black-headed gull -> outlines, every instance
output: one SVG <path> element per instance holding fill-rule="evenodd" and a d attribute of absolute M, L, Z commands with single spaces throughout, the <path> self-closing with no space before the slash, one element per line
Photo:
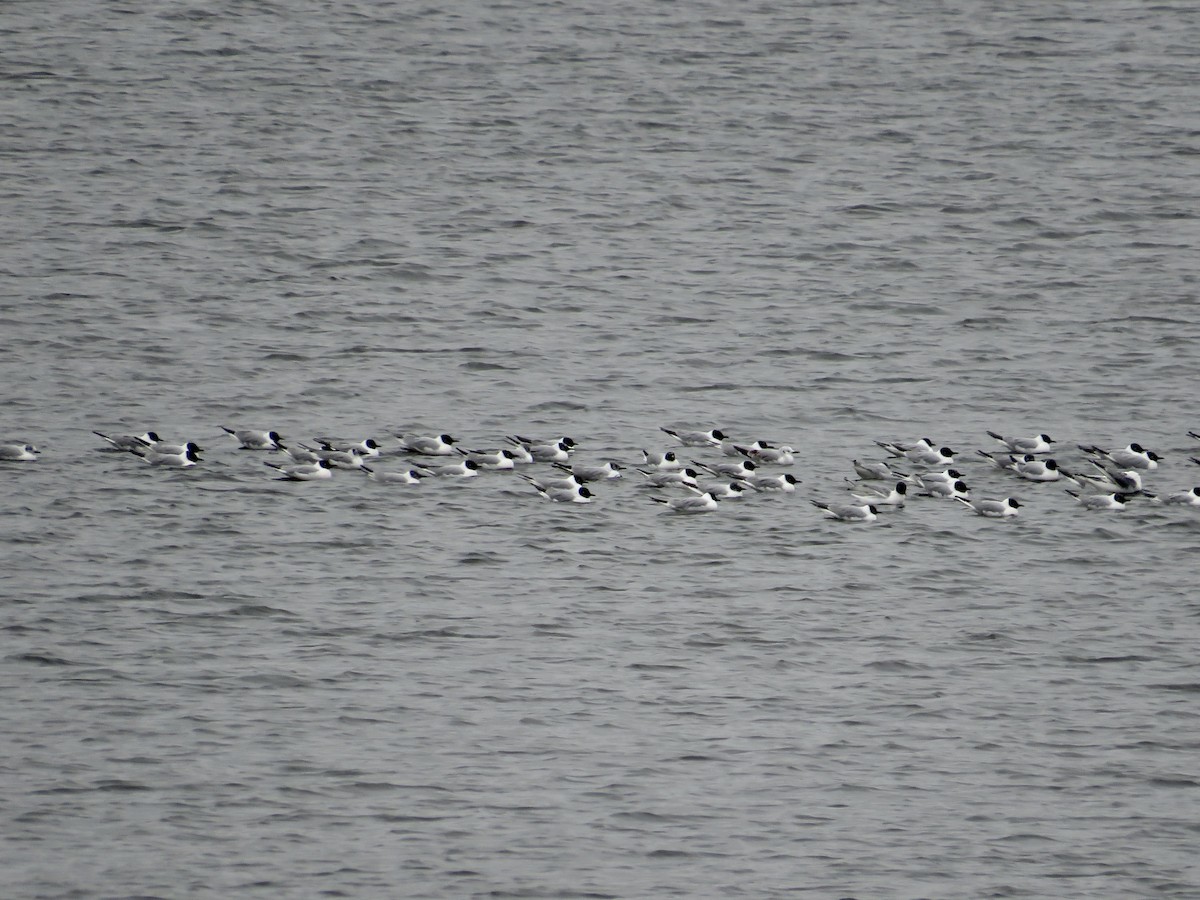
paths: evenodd
<path fill-rule="evenodd" d="M 814 500 L 810 500 L 812 504 L 823 512 L 826 517 L 840 521 L 849 522 L 874 522 L 877 518 L 878 510 L 871 504 L 858 505 L 840 504 L 830 504 Z"/>
<path fill-rule="evenodd" d="M 231 435 L 239 441 L 240 449 L 255 450 L 276 450 L 283 449 L 280 435 L 274 431 L 238 430 L 221 425 L 222 430 Z"/>
<path fill-rule="evenodd" d="M 139 435 L 127 434 L 109 435 L 96 431 L 91 432 L 104 440 L 114 449 L 122 451 L 130 452 L 136 447 L 146 448 L 161 441 L 159 435 L 151 430 Z"/>
<path fill-rule="evenodd" d="M 1097 446 L 1080 444 L 1079 448 L 1087 453 L 1096 455 L 1111 462 L 1121 469 L 1137 469 L 1148 470 L 1157 468 L 1163 457 L 1153 451 L 1144 449 L 1139 443 L 1134 442 L 1123 448 L 1105 450 Z"/>
<path fill-rule="evenodd" d="M 0 461 L 29 461 L 36 460 L 41 451 L 31 444 L 25 443 L 1 443 L 0 448 Z"/>
<path fill-rule="evenodd" d="M 264 460 L 264 465 L 274 469 L 280 472 L 279 480 L 296 481 L 306 481 L 328 479 L 332 477 L 332 467 L 328 460 L 322 459 L 312 463 L 289 465 L 282 465 Z"/>
<path fill-rule="evenodd" d="M 1021 505 L 1016 499 L 1010 497 L 1002 499 L 982 499 L 972 500 L 957 496 L 953 498 L 968 507 L 978 515 L 986 517 L 1009 517 L 1016 516 Z"/>
<path fill-rule="evenodd" d="M 996 432 L 986 431 L 988 435 L 1004 445 L 1010 452 L 1018 454 L 1036 454 L 1048 452 L 1055 441 L 1046 434 L 1040 434 L 1033 437 L 1006 437 Z"/>
<path fill-rule="evenodd" d="M 676 431 L 662 426 L 660 430 L 679 441 L 683 446 L 719 446 L 727 438 L 720 430 L 715 428 L 705 431 Z"/>
<path fill-rule="evenodd" d="M 670 498 L 652 497 L 652 501 L 666 505 L 671 512 L 679 514 L 689 514 L 710 512 L 718 508 L 718 499 L 713 493 L 702 492 L 698 494 L 690 494 L 686 496 Z"/>
<path fill-rule="evenodd" d="M 402 450 L 419 455 L 444 456 L 455 455 L 454 445 L 456 441 L 452 436 L 445 434 L 434 436 L 396 434 Z"/>

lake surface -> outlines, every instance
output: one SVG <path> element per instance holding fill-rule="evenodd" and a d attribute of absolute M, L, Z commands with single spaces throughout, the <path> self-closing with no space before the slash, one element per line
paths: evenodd
<path fill-rule="evenodd" d="M 1200 510 L 1133 500 L 1124 512 L 1083 511 L 1058 483 L 1026 484 L 975 455 L 1003 449 L 985 433 L 1052 435 L 1064 468 L 1087 468 L 1078 444 L 1151 446 L 1166 458 L 1146 483 L 1161 495 L 1200 484 L 1197 395 L 1200 114 L 1195 98 L 1200 9 L 1185 3 L 629 3 L 72 3 L 4 5 L 0 145 L 0 439 L 38 444 L 37 463 L 1 463 L 0 854 L 7 897 L 1199 897 L 1200 601 L 1195 589 Z M 590 505 L 549 504 L 510 472 L 400 487 L 341 470 L 324 483 L 275 481 L 271 453 L 244 451 L 220 427 L 277 429 L 291 445 L 321 435 L 379 439 L 398 470 L 395 433 L 451 433 L 466 447 L 500 447 L 506 435 L 573 436 L 577 461 L 634 463 L 673 444 L 659 427 L 709 428 L 795 447 L 796 494 L 759 494 L 702 516 L 671 515 L 630 468 Z M 851 459 L 881 459 L 874 441 L 928 437 L 954 448 L 974 496 L 1021 498 L 1019 518 L 987 520 L 952 502 L 919 497 L 866 527 L 827 521 L 808 500 L 845 501 Z M 91 434 L 150 430 L 206 447 L 195 469 L 149 467 Z M 714 464 L 717 452 L 693 447 L 680 455 Z"/>

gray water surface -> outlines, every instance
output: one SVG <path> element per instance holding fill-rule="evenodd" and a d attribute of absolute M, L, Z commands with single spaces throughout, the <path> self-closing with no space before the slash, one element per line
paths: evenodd
<path fill-rule="evenodd" d="M 1023 484 L 973 454 L 1000 449 L 984 432 L 1052 434 L 1068 467 L 1085 465 L 1075 443 L 1152 446 L 1167 458 L 1146 480 L 1160 494 L 1199 484 L 1196 396 L 1200 14 L 1192 3 L 672 3 L 281 4 L 227 0 L 210 4 L 8 3 L 1 14 L 0 438 L 37 443 L 40 461 L 1 465 L 0 856 L 7 897 L 1198 897 L 1197 510 L 1134 501 L 1124 513 L 1086 513 L 1056 484 Z M 508 434 L 575 437 L 580 460 L 632 463 L 671 444 L 659 426 L 709 427 L 795 446 L 797 494 L 759 495 L 706 516 L 671 516 L 628 473 L 585 507 L 546 503 L 510 472 L 404 488 L 339 471 L 328 483 L 285 484 L 217 426 L 275 428 L 289 440 L 448 431 L 468 446 L 498 446 Z M 1016 521 L 982 520 L 955 503 L 919 498 L 867 528 L 825 521 L 807 500 L 841 500 L 851 458 L 878 459 L 874 440 L 927 436 L 957 449 L 974 494 L 1022 498 Z M 175 472 L 110 452 L 90 433 L 146 430 L 207 447 L 200 467 Z"/>

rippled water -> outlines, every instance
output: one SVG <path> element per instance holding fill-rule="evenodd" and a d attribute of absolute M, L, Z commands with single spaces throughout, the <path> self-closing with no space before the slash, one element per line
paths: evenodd
<path fill-rule="evenodd" d="M 1149 481 L 1161 493 L 1198 483 L 1196 390 L 1200 13 L 1190 4 L 644 4 L 280 4 L 227 1 L 204 5 L 8 3 L 2 17 L 1 438 L 38 443 L 40 462 L 4 465 L 1 857 L 8 897 L 263 896 L 763 897 L 1196 896 L 1197 715 L 1196 511 L 1134 502 L 1123 514 L 1083 513 L 1057 485 L 1020 485 L 974 456 L 989 429 L 1058 437 L 1066 466 L 1083 465 L 1074 444 L 1142 442 L 1167 456 Z M 668 444 L 660 425 L 706 426 L 796 446 L 798 494 L 759 496 L 699 518 L 666 514 L 627 476 L 581 508 L 545 503 L 511 474 L 401 488 L 340 471 L 329 483 L 283 484 L 217 426 L 276 428 L 291 440 L 431 430 L 494 447 L 509 433 L 575 436 L 579 459 L 633 461 Z M 876 458 L 875 440 L 925 435 L 956 448 L 977 495 L 1022 497 L 1022 516 L 999 523 L 920 497 L 868 528 L 826 522 L 807 499 L 839 500 L 851 457 Z M 167 472 L 109 452 L 90 432 L 147 429 L 208 447 L 201 467 Z"/>

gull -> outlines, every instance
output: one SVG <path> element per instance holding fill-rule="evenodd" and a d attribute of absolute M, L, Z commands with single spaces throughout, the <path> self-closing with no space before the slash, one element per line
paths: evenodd
<path fill-rule="evenodd" d="M 812 500 L 810 502 L 817 508 L 822 510 L 826 517 L 845 522 L 872 522 L 876 520 L 878 511 L 872 504 L 860 505 L 832 505 L 820 501 Z"/>
<path fill-rule="evenodd" d="M 940 472 L 924 473 L 915 476 L 915 481 L 922 487 L 927 487 L 934 483 L 943 483 L 950 484 L 962 478 L 963 474 L 954 468 L 949 468 Z"/>
<path fill-rule="evenodd" d="M 163 455 L 183 455 L 189 450 L 196 453 L 202 452 L 202 448 L 194 442 L 187 442 L 183 444 L 173 444 L 159 440 L 155 440 L 149 444 L 149 449 L 154 452 Z"/>
<path fill-rule="evenodd" d="M 698 488 L 697 479 L 700 473 L 696 470 L 689 467 L 680 470 L 649 471 L 638 468 L 634 469 L 646 478 L 645 484 L 652 487 L 679 487 Z"/>
<path fill-rule="evenodd" d="M 889 507 L 893 509 L 902 507 L 905 502 L 908 484 L 900 480 L 890 491 L 885 492 L 877 489 L 867 488 L 865 494 L 853 493 L 852 498 L 859 503 L 879 507 Z"/>
<path fill-rule="evenodd" d="M 720 449 L 723 455 L 736 458 L 740 458 L 746 456 L 748 451 L 752 453 L 760 450 L 773 449 L 769 443 L 761 440 L 757 440 L 749 444 L 740 444 L 727 440 L 720 443 Z"/>
<path fill-rule="evenodd" d="M 139 448 L 129 451 L 151 465 L 171 467 L 190 467 L 196 465 L 200 460 L 195 451 L 189 449 L 180 454 L 159 454 L 148 448 Z"/>
<path fill-rule="evenodd" d="M 552 464 L 560 470 L 572 473 L 578 482 L 593 482 L 620 478 L 623 467 L 613 462 L 607 462 L 601 465 L 584 465 L 576 463 L 568 467 L 560 462 Z"/>
<path fill-rule="evenodd" d="M 37 459 L 40 452 L 35 446 L 25 443 L 2 443 L 0 446 L 0 461 L 31 461 Z"/>
<path fill-rule="evenodd" d="M 280 436 L 276 431 L 235 430 L 221 425 L 222 430 L 231 435 L 239 441 L 240 449 L 257 450 L 274 450 L 283 449 Z"/>
<path fill-rule="evenodd" d="M 755 472 L 757 465 L 753 461 L 745 459 L 738 463 L 720 463 L 709 465 L 692 459 L 693 465 L 714 475 L 740 479 L 748 478 Z"/>
<path fill-rule="evenodd" d="M 436 436 L 410 435 L 397 434 L 401 448 L 404 451 L 421 455 L 442 456 L 454 455 L 455 451 L 453 446 L 456 442 L 454 438 L 447 434 L 443 434 Z"/>
<path fill-rule="evenodd" d="M 753 487 L 742 481 L 732 481 L 728 483 L 707 484 L 700 486 L 700 490 L 710 494 L 718 500 L 735 499 L 742 499 L 755 490 Z"/>
<path fill-rule="evenodd" d="M 361 441 L 348 443 L 325 437 L 318 437 L 314 439 L 324 451 L 357 451 L 362 457 L 376 457 L 380 456 L 381 446 L 372 438 L 367 438 Z"/>
<path fill-rule="evenodd" d="M 459 464 L 438 466 L 423 466 L 419 467 L 422 472 L 434 476 L 460 478 L 474 477 L 478 475 L 479 465 L 472 460 L 466 459 Z"/>
<path fill-rule="evenodd" d="M 1110 492 L 1138 493 L 1143 491 L 1143 481 L 1140 473 L 1135 469 L 1122 470 L 1111 464 L 1103 464 L 1090 460 L 1090 464 L 1100 472 L 1100 476 L 1076 476 L 1074 480 L 1079 484 L 1081 478 L 1092 484 Z"/>
<path fill-rule="evenodd" d="M 785 445 L 778 447 L 761 447 L 756 449 L 751 447 L 738 445 L 738 449 L 746 456 L 761 463 L 788 466 L 794 464 L 794 448 Z"/>
<path fill-rule="evenodd" d="M 1060 470 L 1055 459 L 1038 460 L 1033 454 L 1026 454 L 1022 457 L 1011 455 L 998 457 L 981 450 L 976 452 L 997 467 L 1014 473 L 1027 480 L 1036 481 L 1055 481 L 1064 476 L 1071 477 L 1065 470 Z"/>
<path fill-rule="evenodd" d="M 505 448 L 491 451 L 471 450 L 458 450 L 461 454 L 477 463 L 482 468 L 498 470 L 510 470 L 514 468 L 517 461 L 517 456 L 513 451 Z M 528 459 L 532 463 L 532 456 Z"/>
<path fill-rule="evenodd" d="M 671 512 L 679 514 L 689 514 L 709 512 L 718 508 L 718 499 L 714 494 L 707 492 L 702 492 L 697 495 L 691 495 L 672 498 L 650 497 L 654 502 L 665 504 Z"/>
<path fill-rule="evenodd" d="M 1113 510 L 1123 510 L 1127 502 L 1131 499 L 1133 495 L 1122 493 L 1116 493 L 1084 495 L 1068 490 L 1067 493 L 1075 499 L 1085 508 L 1090 509 Z"/>
<path fill-rule="evenodd" d="M 417 484 L 426 476 L 414 468 L 403 471 L 378 471 L 364 464 L 358 468 L 372 479 L 384 483 L 411 484 Z"/>
<path fill-rule="evenodd" d="M 533 461 L 567 462 L 576 445 L 575 441 L 568 437 L 564 437 L 553 442 L 539 443 L 518 435 L 506 438 L 514 445 L 523 448 Z"/>
<path fill-rule="evenodd" d="M 676 453 L 672 450 L 661 452 L 648 451 L 644 449 L 642 451 L 644 463 L 662 470 L 674 470 L 683 468 L 683 464 L 678 459 Z"/>
<path fill-rule="evenodd" d="M 978 515 L 986 517 L 1009 517 L 1016 516 L 1021 505 L 1016 499 L 1009 497 L 1002 500 L 989 499 L 971 500 L 955 495 L 954 499 L 971 509 Z"/>
<path fill-rule="evenodd" d="M 1044 482 L 1058 480 L 1065 476 L 1069 478 L 1069 473 L 1059 467 L 1055 460 L 1049 459 L 1042 461 L 1032 458 L 1032 454 L 1026 454 L 1026 458 L 1021 460 L 1010 457 L 1012 464 L 1007 467 L 1026 480 Z"/>
<path fill-rule="evenodd" d="M 264 465 L 275 469 L 281 473 L 278 480 L 297 481 L 306 481 L 332 478 L 331 464 L 326 460 L 322 459 L 315 462 L 286 466 L 264 460 Z"/>
<path fill-rule="evenodd" d="M 727 437 L 718 429 L 711 429 L 707 431 L 676 431 L 661 426 L 660 430 L 668 435 L 677 439 L 683 446 L 719 446 Z"/>
<path fill-rule="evenodd" d="M 1105 450 L 1097 446 L 1085 445 L 1078 445 L 1084 452 L 1100 456 L 1122 469 L 1155 469 L 1163 458 L 1153 451 L 1145 450 L 1140 444 L 1133 442 L 1124 448 Z"/>
<path fill-rule="evenodd" d="M 922 465 L 936 465 L 940 463 L 953 463 L 954 451 L 947 447 L 936 448 L 928 438 L 922 438 L 914 445 L 903 445 L 891 442 L 874 442 L 894 457 L 907 459 L 915 464 Z"/>
<path fill-rule="evenodd" d="M 523 473 L 516 473 L 518 477 L 524 480 L 539 490 L 571 490 L 573 491 L 583 485 L 572 474 L 565 478 L 549 479 L 538 479 Z"/>
<path fill-rule="evenodd" d="M 348 450 L 323 450 L 315 451 L 311 448 L 304 447 L 304 449 L 314 452 L 333 466 L 339 468 L 357 468 L 362 466 L 364 462 L 363 454 L 357 447 L 353 447 Z"/>
<path fill-rule="evenodd" d="M 540 495 L 553 502 L 591 503 L 594 496 L 586 486 L 578 485 L 569 488 L 565 487 L 554 488 L 541 485 L 535 482 L 531 481 L 532 486 L 537 490 Z"/>
<path fill-rule="evenodd" d="M 148 431 L 140 435 L 125 434 L 117 435 L 108 435 L 94 430 L 92 433 L 106 441 L 116 450 L 132 452 L 135 447 L 148 447 L 161 441 L 158 434 L 152 431 Z"/>
<path fill-rule="evenodd" d="M 739 479 L 757 491 L 764 492 L 778 491 L 788 493 L 795 492 L 795 487 L 800 481 L 788 472 L 777 475 L 753 475 Z"/>
<path fill-rule="evenodd" d="M 1050 445 L 1056 442 L 1044 433 L 1033 437 L 1006 437 L 992 431 L 987 431 L 988 435 L 1007 447 L 1010 452 L 1021 454 L 1035 454 L 1049 452 Z"/>
<path fill-rule="evenodd" d="M 918 496 L 928 496 L 940 499 L 959 499 L 968 497 L 969 489 L 964 481 L 959 480 L 952 483 L 936 482 L 926 486 L 926 490 Z"/>
<path fill-rule="evenodd" d="M 887 462 L 874 462 L 864 463 L 854 458 L 851 463 L 861 480 L 890 480 L 897 477 L 906 477 L 892 469 Z"/>
<path fill-rule="evenodd" d="M 1161 502 L 1169 504 L 1177 504 L 1193 506 L 1200 506 L 1200 487 L 1195 487 L 1190 490 L 1173 493 L 1163 498 Z"/>

